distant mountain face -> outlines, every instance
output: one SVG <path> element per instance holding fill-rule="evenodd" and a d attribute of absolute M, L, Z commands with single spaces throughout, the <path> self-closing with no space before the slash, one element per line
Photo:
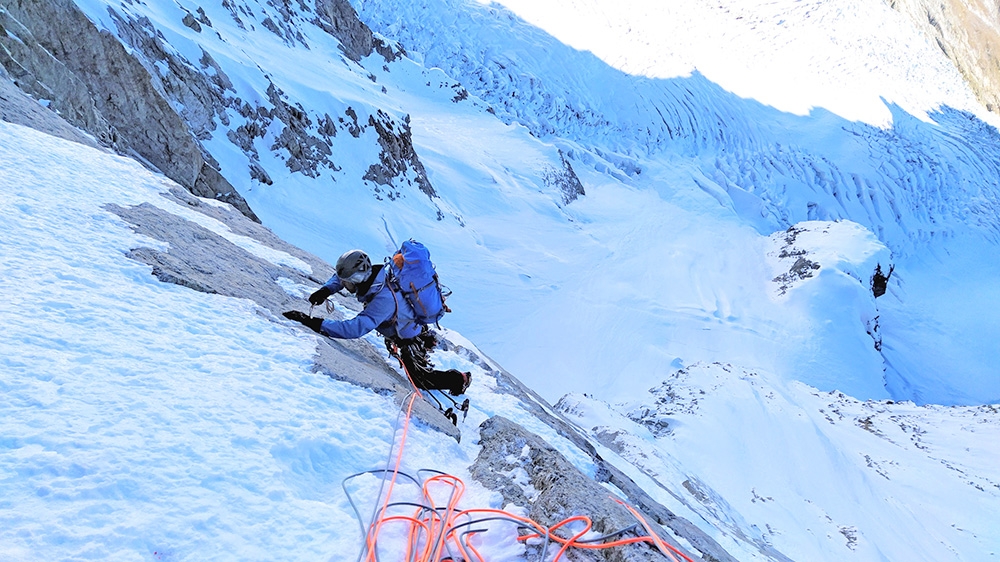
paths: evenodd
<path fill-rule="evenodd" d="M 891 0 L 890 5 L 910 18 L 915 26 L 936 43 L 941 50 L 958 68 L 980 100 L 991 111 L 1000 115 L 1000 6 L 995 2 L 980 0 L 954 0 L 938 1 L 916 0 Z"/>

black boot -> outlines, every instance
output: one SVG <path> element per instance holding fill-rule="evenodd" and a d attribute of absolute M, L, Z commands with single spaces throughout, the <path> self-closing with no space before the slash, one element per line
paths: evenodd
<path fill-rule="evenodd" d="M 463 372 L 453 369 L 446 372 L 454 378 L 455 378 L 456 386 L 452 387 L 449 392 L 454 396 L 458 396 L 464 394 L 470 386 L 472 378 L 470 372 Z"/>

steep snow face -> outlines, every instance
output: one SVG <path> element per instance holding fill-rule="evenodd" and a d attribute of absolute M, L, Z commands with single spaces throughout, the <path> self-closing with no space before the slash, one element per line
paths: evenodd
<path fill-rule="evenodd" d="M 378 499 L 381 481 L 370 475 L 349 481 L 350 501 L 341 485 L 346 476 L 386 466 L 400 425 L 400 407 L 390 398 L 313 371 L 318 336 L 278 318 L 252 300 L 231 298 L 158 281 L 148 266 L 126 256 L 136 246 L 169 251 L 162 242 L 142 236 L 107 207 L 141 205 L 190 220 L 273 266 L 310 270 L 301 259 L 230 229 L 224 223 L 163 195 L 180 186 L 130 160 L 0 121 L 0 218 L 5 228 L 0 251 L 0 317 L 4 327 L 0 351 L 0 559 L 18 561 L 69 559 L 237 560 L 350 559 L 362 550 L 363 532 L 350 500 L 368 515 Z M 479 454 L 475 439 L 455 440 L 420 423 L 410 425 L 403 471 L 441 470 L 467 480 L 460 507 L 502 508 L 496 497 L 469 477 L 467 468 Z M 454 351 L 434 354 L 439 365 L 473 371 L 476 383 L 468 393 L 475 403 L 461 429 L 470 431 L 495 414 L 518 417 L 583 471 L 594 472 L 588 456 L 524 410 L 514 397 L 497 391 L 495 378 Z M 492 560 L 520 560 L 525 549 L 508 523 L 482 536 L 481 552 Z M 394 530 L 383 535 L 383 553 L 402 552 L 406 532 Z M 396 499 L 420 501 L 418 487 L 401 483 Z M 286 291 L 301 298 L 303 286 L 288 282 Z M 221 204 L 201 198 L 201 207 Z"/>
<path fill-rule="evenodd" d="M 0 149 L 4 179 L 1 212 L 8 238 L 0 247 L 3 335 L 1 342 L 0 482 L 5 490 L 0 505 L 0 556 L 11 561 L 87 557 L 106 559 L 264 558 L 281 551 L 291 557 L 322 558 L 357 541 L 355 523 L 338 501 L 324 502 L 340 490 L 336 471 L 374 466 L 391 431 L 391 420 L 361 415 L 357 407 L 376 412 L 393 408 L 385 399 L 310 372 L 314 346 L 309 337 L 273 322 L 253 304 L 158 282 L 148 267 L 125 257 L 137 245 L 161 247 L 156 241 L 138 238 L 123 221 L 101 206 L 153 204 L 178 213 L 186 210 L 160 196 L 172 183 L 133 162 L 0 122 Z M 342 441 L 334 428 L 340 422 L 351 428 Z M 281 261 L 292 257 L 272 251 L 260 255 Z M 356 434 L 353 427 L 368 426 L 367 434 Z"/>
<path fill-rule="evenodd" d="M 954 322 L 945 309 L 918 306 L 924 292 L 889 291 L 901 314 L 920 312 L 925 330 L 906 330 L 907 322 L 884 323 L 880 329 L 889 363 L 874 356 L 873 317 L 862 280 L 842 291 L 821 274 L 813 308 L 773 300 L 767 236 L 807 220 L 850 220 L 868 229 L 894 254 L 895 284 L 906 278 L 914 289 L 935 273 L 910 261 L 930 249 L 943 256 L 959 236 L 981 241 L 986 255 L 997 255 L 999 163 L 996 132 L 957 101 L 939 109 L 883 104 L 893 117 L 891 129 L 854 121 L 822 108 L 803 116 L 736 95 L 702 73 L 654 78 L 629 74 L 588 53 L 575 50 L 499 6 L 452 0 L 400 3 L 355 2 L 364 21 L 411 53 L 411 58 L 374 54 L 356 61 L 341 53 L 341 44 L 318 23 L 316 4 L 283 7 L 248 0 L 204 7 L 90 0 L 81 3 L 93 19 L 131 44 L 140 33 L 159 41 L 167 61 L 148 61 L 167 86 L 188 72 L 202 73 L 218 86 L 222 105 L 196 130 L 230 182 L 239 187 L 262 220 L 283 237 L 331 261 L 351 246 L 388 254 L 406 237 L 427 243 L 446 284 L 455 291 L 446 325 L 456 327 L 551 400 L 572 386 L 586 392 L 636 393 L 685 363 L 723 359 L 792 379 L 804 377 L 801 358 L 816 357 L 808 379 L 825 391 L 839 388 L 865 398 L 885 397 L 877 382 L 887 367 L 892 397 L 959 403 L 993 400 L 998 388 L 981 369 L 950 373 L 949 386 L 925 385 L 923 368 L 903 356 L 911 349 L 949 348 L 945 356 L 962 356 L 964 343 L 949 336 L 955 331 L 995 334 L 995 326 L 971 313 Z M 837 22 L 836 37 L 860 17 L 853 4 L 814 5 L 802 12 L 798 3 L 739 8 L 759 14 L 789 9 L 788 43 L 758 44 L 784 56 L 803 47 L 815 21 Z M 896 91 L 909 91 L 915 83 L 953 84 L 932 57 L 892 84 Z M 872 45 L 860 45 L 845 80 L 869 64 L 881 68 Z M 876 9 L 894 43 L 909 45 L 892 11 Z M 960 280 L 965 288 L 994 282 L 993 272 L 981 269 Z M 990 365 L 1000 352 L 983 345 L 970 363 Z M 190 100 L 176 98 L 188 115 L 206 117 Z M 583 4 L 574 16 L 587 23 L 595 11 Z M 744 21 L 744 15 L 717 15 L 704 21 Z M 713 33 L 683 35 L 686 41 L 710 41 Z M 910 59 L 892 58 L 893 77 Z M 839 309 L 840 297 L 849 298 L 851 314 Z"/>

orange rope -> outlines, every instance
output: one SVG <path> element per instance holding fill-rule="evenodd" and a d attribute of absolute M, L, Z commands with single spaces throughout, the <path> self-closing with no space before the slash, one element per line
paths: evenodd
<path fill-rule="evenodd" d="M 374 530 L 370 529 L 367 538 L 368 555 L 365 562 L 375 562 L 375 541 L 381 529 L 382 524 L 385 520 L 385 510 L 387 509 L 398 474 L 408 433 L 408 428 L 411 417 L 413 404 L 418 394 L 414 393 L 411 396 L 407 409 L 400 446 L 387 493 L 380 512 L 381 514 L 378 520 L 374 526 Z"/>
<path fill-rule="evenodd" d="M 455 528 L 460 524 L 459 519 L 477 514 L 494 514 L 536 530 L 534 534 L 520 535 L 518 541 L 547 537 L 562 545 L 552 562 L 557 562 L 570 548 L 591 549 L 604 549 L 642 542 L 650 542 L 673 562 L 680 562 L 673 554 L 678 554 L 687 562 L 694 562 L 691 558 L 672 546 L 663 542 L 638 511 L 619 499 L 613 498 L 631 512 L 639 521 L 648 535 L 617 540 L 599 544 L 577 542 L 592 529 L 592 522 L 589 517 L 581 515 L 570 517 L 547 528 L 536 521 L 501 510 L 481 508 L 458 510 L 457 505 L 465 490 L 465 483 L 454 475 L 442 474 L 427 479 L 422 486 L 422 493 L 429 507 L 418 509 L 413 516 L 390 516 L 386 514 L 400 467 L 415 399 L 422 395 L 404 365 L 401 365 L 414 390 L 407 406 L 400 445 L 388 490 L 376 521 L 371 524 L 366 538 L 367 562 L 375 562 L 378 536 L 386 522 L 404 522 L 410 525 L 406 550 L 406 560 L 414 559 L 418 562 L 435 562 L 444 556 L 449 541 L 471 562 L 470 551 L 478 562 L 486 561 L 470 542 L 474 531 L 464 533 L 464 541 L 455 535 Z M 430 487 L 445 486 L 450 489 L 448 500 L 441 514 L 433 499 Z M 556 536 L 554 531 L 574 522 L 583 522 L 583 529 L 568 538 Z M 419 555 L 412 559 L 414 553 Z"/>
<path fill-rule="evenodd" d="M 661 552 L 670 558 L 673 562 L 679 562 L 673 554 L 674 552 L 684 558 L 688 562 L 694 561 L 676 548 L 663 542 L 656 533 L 652 530 L 650 526 L 643 516 L 635 509 L 631 506 L 616 498 L 612 498 L 617 502 L 622 505 L 632 513 L 639 521 L 652 539 L 654 543 Z"/>

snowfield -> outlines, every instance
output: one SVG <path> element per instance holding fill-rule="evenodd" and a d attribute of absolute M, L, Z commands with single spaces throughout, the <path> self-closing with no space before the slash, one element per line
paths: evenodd
<path fill-rule="evenodd" d="M 204 131 L 204 145 L 268 229 L 331 263 L 347 248 L 365 248 L 377 261 L 411 236 L 428 245 L 455 310 L 443 320 L 450 340 L 484 352 L 585 432 L 606 460 L 741 561 L 988 561 L 1000 556 L 1000 282 L 1000 120 L 980 106 L 946 58 L 887 5 L 858 1 L 605 2 L 601 1 L 353 0 L 360 18 L 405 56 L 351 61 L 312 20 L 314 4 L 234 0 L 221 3 L 76 0 L 96 25 L 125 40 L 109 10 L 159 32 L 166 51 L 198 72 L 223 72 L 248 111 L 227 110 Z M 159 282 L 148 266 L 125 255 L 138 246 L 166 249 L 163 242 L 139 235 L 107 206 L 146 205 L 194 222 L 265 262 L 309 274 L 310 264 L 164 196 L 174 184 L 132 161 L 0 121 L 0 484 L 0 560 L 353 560 L 363 551 L 363 520 L 378 502 L 382 482 L 373 476 L 345 477 L 387 466 L 401 436 L 400 402 L 313 371 L 318 338 L 254 303 Z M 523 511 L 469 476 L 480 449 L 478 427 L 500 414 L 539 434 L 587 476 L 598 471 L 590 456 L 500 388 L 501 383 L 465 354 L 441 351 L 438 365 L 474 372 L 460 443 L 422 423 L 411 424 L 402 463 L 407 474 L 430 468 L 461 477 L 468 487 L 459 506 Z M 307 132 L 331 143 L 310 174 L 292 166 L 279 120 L 237 142 L 275 100 L 302 111 Z M 383 156 L 376 123 L 408 131 L 435 195 L 429 196 L 412 167 L 387 184 L 364 178 Z M 497 525 L 476 540 L 486 561 L 535 560 L 509 525 Z M 406 535 L 398 528 L 383 535 L 383 561 L 402 551 Z M 197 31 L 182 22 L 201 7 L 212 25 Z M 284 279 L 283 290 L 298 299 L 315 288 Z M 516 470 L 510 473 L 530 501 L 539 492 Z M 403 483 L 399 498 L 416 498 L 417 488 Z M 149 65 L 167 79 L 169 65 Z"/>
<path fill-rule="evenodd" d="M 997 405 L 970 407 L 917 406 L 911 402 L 859 401 L 839 392 L 824 393 L 797 382 L 786 384 L 766 374 L 719 363 L 696 365 L 679 371 L 628 406 L 616 410 L 599 401 L 575 393 L 562 398 L 558 407 L 575 421 L 589 428 L 597 439 L 668 489 L 679 482 L 698 501 L 687 503 L 707 519 L 718 520 L 734 534 L 746 533 L 751 541 L 771 546 L 794 560 L 990 560 L 1000 542 L 994 514 L 979 507 L 996 504 L 1000 491 L 996 468 L 1000 455 L 995 445 L 1000 427 Z M 731 423 L 733 410 L 740 412 L 740 424 Z"/>
<path fill-rule="evenodd" d="M 348 475 L 383 466 L 391 448 L 399 409 L 391 399 L 311 371 L 315 339 L 247 301 L 206 294 L 155 280 L 147 266 L 125 257 L 136 246 L 161 245 L 158 241 L 138 238 L 127 225 L 103 206 L 150 204 L 187 216 L 199 215 L 161 197 L 172 183 L 133 162 L 6 123 L 0 123 L 0 166 L 3 178 L 2 220 L 6 227 L 1 251 L 4 336 L 0 341 L 0 410 L 0 558 L 7 560 L 73 559 L 162 560 L 225 559 L 255 560 L 348 559 L 360 548 L 361 532 L 340 482 Z M 469 439 L 464 447 L 416 423 L 411 427 L 406 469 L 433 468 L 461 475 L 477 454 Z M 467 502 L 493 507 L 490 493 L 468 478 Z M 354 494 L 371 503 L 379 484 L 372 479 L 354 483 Z M 479 376 L 485 396 L 479 407 L 489 407 L 488 378 Z M 261 255 L 277 262 L 293 257 L 272 250 Z M 520 548 L 509 536 L 499 553 Z M 485 418 L 479 409 L 466 420 L 470 425 Z M 455 366 L 473 368 L 454 357 Z"/>

